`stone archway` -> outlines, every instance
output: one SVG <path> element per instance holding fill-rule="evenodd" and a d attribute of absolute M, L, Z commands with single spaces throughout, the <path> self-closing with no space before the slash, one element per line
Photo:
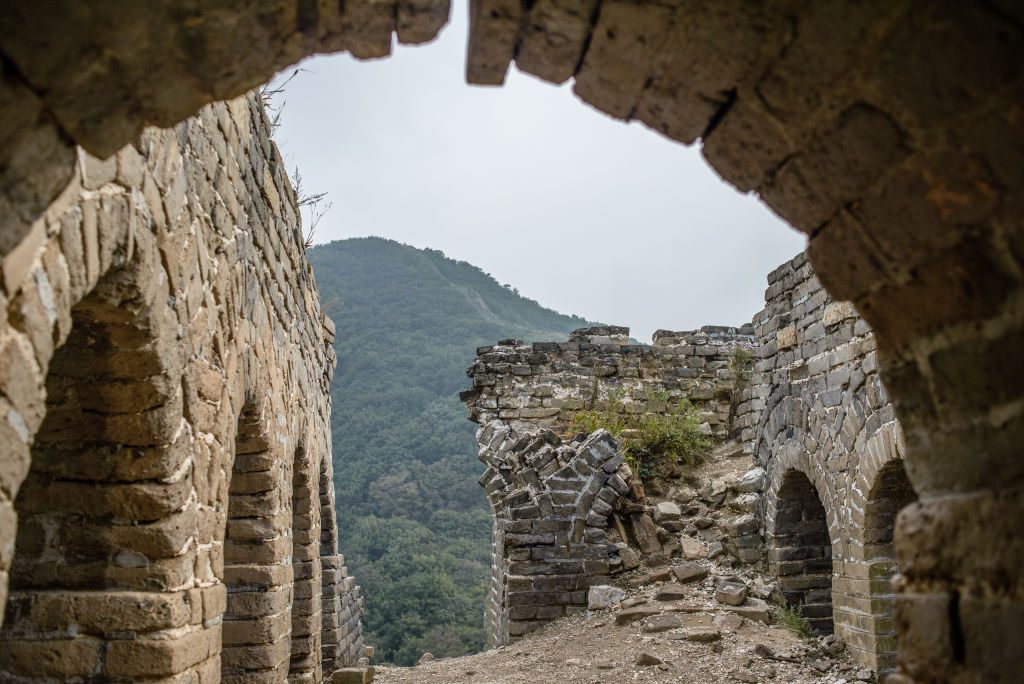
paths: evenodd
<path fill-rule="evenodd" d="M 869 631 L 872 637 L 868 645 L 874 660 L 874 669 L 879 672 L 895 670 L 897 662 L 898 648 L 893 607 L 895 592 L 892 582 L 898 571 L 898 564 L 894 544 L 895 522 L 899 512 L 916 501 L 917 497 L 909 480 L 902 460 L 896 459 L 887 462 L 879 471 L 873 487 L 869 490 L 864 515 L 864 556 L 867 564 L 870 596 Z"/>
<path fill-rule="evenodd" d="M 320 489 L 318 480 L 322 475 L 316 459 L 300 444 L 294 451 L 291 511 L 291 537 L 292 541 L 291 560 L 294 581 L 291 614 L 291 649 L 288 681 L 301 681 L 318 682 L 322 680 L 324 669 L 321 665 L 321 657 L 323 622 L 320 552 L 321 535 L 316 533 L 320 528 Z"/>
<path fill-rule="evenodd" d="M 285 470 L 285 460 L 270 436 L 267 423 L 271 420 L 267 406 L 258 400 L 250 400 L 243 408 L 237 422 L 233 462 L 228 494 L 226 529 L 224 540 L 224 581 L 227 587 L 227 605 L 224 615 L 222 659 L 222 682 L 278 682 L 287 679 L 291 649 L 291 612 L 293 592 L 292 542 L 290 532 L 292 518 L 290 490 L 291 472 Z"/>
<path fill-rule="evenodd" d="M 175 323 L 141 249 L 140 257 L 123 267 L 113 267 L 69 313 L 70 333 L 48 362 L 45 416 L 31 444 L 31 466 L 15 501 L 17 528 L 5 619 L 0 634 L 0 679 L 22 681 L 76 681 L 95 678 L 114 681 L 164 676 L 180 672 L 181 664 L 171 666 L 165 655 L 193 641 L 204 629 L 189 620 L 193 610 L 201 610 L 202 596 L 179 589 L 196 561 L 196 547 L 191 537 L 198 509 L 190 497 L 193 487 L 188 433 L 182 432 L 181 355 L 174 348 Z M 204 648 L 189 665 L 204 671 L 215 665 Z"/>
<path fill-rule="evenodd" d="M 906 672 L 921 679 L 998 676 L 1010 670 L 1005 639 L 1023 629 L 1021 566 L 1024 552 L 1015 524 L 1024 514 L 1024 462 L 1016 456 L 1024 429 L 1024 377 L 1018 363 L 997 363 L 1024 338 L 1021 204 L 1024 162 L 1022 14 L 1014 3 L 784 3 L 780 5 L 699 0 L 662 4 L 609 0 L 573 3 L 473 1 L 467 75 L 475 83 L 501 83 L 510 63 L 552 81 L 574 78 L 579 97 L 615 117 L 637 119 L 677 141 L 701 140 L 706 158 L 723 177 L 742 191 L 756 191 L 779 215 L 810 236 L 810 255 L 820 279 L 835 297 L 852 300 L 878 334 L 882 372 L 907 436 L 907 471 L 921 499 L 906 510 L 897 526 L 896 547 L 908 587 L 898 609 Z M 0 249 L 16 267 L 23 245 L 39 246 L 31 224 L 74 175 L 74 142 L 106 157 L 134 139 L 144 124 L 172 125 L 210 101 L 240 94 L 304 55 L 345 49 L 362 58 L 388 54 L 394 32 L 405 42 L 428 41 L 445 21 L 447 2 L 278 3 L 270 14 L 239 0 L 186 14 L 173 2 L 148 3 L 118 17 L 66 0 L 40 13 L 38 2 L 12 2 L 0 18 L 0 96 L 5 116 L 0 148 Z M 951 636 L 933 650 L 929 644 L 935 631 Z M 123 40 L 144 26 L 150 41 Z M 74 18 L 74 24 L 54 24 L 52 16 Z"/>

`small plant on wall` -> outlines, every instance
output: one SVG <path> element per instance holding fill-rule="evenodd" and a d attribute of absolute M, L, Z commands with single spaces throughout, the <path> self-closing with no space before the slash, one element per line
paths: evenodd
<path fill-rule="evenodd" d="M 700 415 L 694 406 L 685 398 L 673 399 L 667 393 L 648 390 L 643 412 L 628 413 L 622 390 L 610 390 L 603 406 L 580 412 L 574 416 L 573 428 L 588 433 L 604 428 L 618 440 L 631 466 L 643 478 L 652 474 L 654 466 L 663 462 L 690 464 L 701 454 L 711 448 L 713 440 L 702 431 Z"/>
<path fill-rule="evenodd" d="M 742 393 L 749 381 L 751 371 L 755 362 L 754 353 L 755 348 L 753 345 L 739 344 L 733 348 L 729 361 L 729 368 L 732 378 L 732 384 L 730 393 L 732 402 L 736 403 L 740 401 Z"/>

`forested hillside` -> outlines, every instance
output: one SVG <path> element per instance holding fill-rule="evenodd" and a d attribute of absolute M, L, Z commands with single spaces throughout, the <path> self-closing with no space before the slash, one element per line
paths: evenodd
<path fill-rule="evenodd" d="M 473 360 L 476 347 L 510 337 L 528 340 L 564 339 L 569 330 L 586 325 L 586 320 L 556 313 L 502 285 L 474 265 L 446 258 L 441 252 L 415 248 L 379 238 L 356 238 L 313 247 L 308 251 L 325 308 L 336 324 L 338 365 L 331 388 L 334 462 L 341 548 L 366 597 L 367 643 L 374 645 L 380 660 L 410 665 L 426 650 L 441 658 L 482 649 L 484 597 L 489 576 L 489 510 L 477 480 L 483 469 L 476 457 L 474 429 L 456 395 L 469 384 L 464 370 Z"/>

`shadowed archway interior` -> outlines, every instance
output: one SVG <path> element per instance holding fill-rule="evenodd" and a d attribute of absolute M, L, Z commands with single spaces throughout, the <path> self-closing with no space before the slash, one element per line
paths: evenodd
<path fill-rule="evenodd" d="M 815 633 L 828 634 L 833 633 L 832 601 L 832 548 L 825 510 L 815 488 L 807 477 L 801 471 L 791 470 L 784 475 L 777 497 L 773 546 L 769 553 L 787 604 L 798 611 Z"/>

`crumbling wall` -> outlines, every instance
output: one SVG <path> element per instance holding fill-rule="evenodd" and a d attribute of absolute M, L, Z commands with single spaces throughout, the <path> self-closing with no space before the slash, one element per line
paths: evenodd
<path fill-rule="evenodd" d="M 480 350 L 469 372 L 475 386 L 463 394 L 471 418 L 488 427 L 480 433 L 482 456 L 488 454 L 487 439 L 498 430 L 535 430 L 539 424 L 570 436 L 573 414 L 606 402 L 610 392 L 623 392 L 624 409 L 633 412 L 664 411 L 664 400 L 652 399 L 652 391 L 690 399 L 702 414 L 706 431 L 721 441 L 736 440 L 722 449 L 752 456 L 757 467 L 737 478 L 712 482 L 699 494 L 682 487 L 667 494 L 681 506 L 684 520 L 697 500 L 720 503 L 731 495 L 728 507 L 740 515 L 701 520 L 709 540 L 741 562 L 758 562 L 767 550 L 770 571 L 777 576 L 784 597 L 820 632 L 837 632 L 859 662 L 881 671 L 895 666 L 896 644 L 891 582 L 896 572 L 893 533 L 896 513 L 916 498 L 902 465 L 903 436 L 878 372 L 874 335 L 849 302 L 836 302 L 826 294 L 802 253 L 769 275 L 765 307 L 747 328 L 707 327 L 695 332 L 656 332 L 653 345 L 629 344 L 627 329 L 611 327 L 576 330 L 568 342 L 522 345 L 513 339 Z M 677 508 L 670 508 L 670 522 L 654 510 L 659 536 L 682 531 Z M 630 526 L 645 526 L 645 522 L 624 497 L 614 503 Z M 674 554 L 687 550 L 656 536 L 647 552 Z M 495 529 L 496 566 L 512 550 Z M 516 574 L 527 575 L 531 569 L 524 559 Z M 499 576 L 507 584 L 509 572 Z"/>
<path fill-rule="evenodd" d="M 4 253 L 0 275 L 0 541 L 0 679 L 16 681 L 132 681 L 176 677 L 192 681 L 319 682 L 337 665 L 354 663 L 362 654 L 359 595 L 338 556 L 332 494 L 328 386 L 334 363 L 330 323 L 321 313 L 311 269 L 305 258 L 296 200 L 264 113 L 254 96 L 209 106 L 171 131 L 151 129 L 106 161 L 77 150 L 69 184 L 56 201 Z"/>
<path fill-rule="evenodd" d="M 743 392 L 745 372 L 736 365 L 737 358 L 745 358 L 753 348 L 752 328 L 705 327 L 698 331 L 657 331 L 654 345 L 632 344 L 626 328 L 607 326 L 573 331 L 568 341 L 525 344 L 510 339 L 481 349 L 469 373 L 475 387 L 462 393 L 471 419 L 481 425 L 478 435 L 481 460 L 489 467 L 481 479 L 494 511 L 492 538 L 492 583 L 488 601 L 488 630 L 491 643 L 501 644 L 535 629 L 547 621 L 586 607 L 586 587 L 606 581 L 608 574 L 636 566 L 635 552 L 627 547 L 627 540 L 645 554 L 679 553 L 679 541 L 663 546 L 658 534 L 665 534 L 642 504 L 644 491 L 612 437 L 600 430 L 589 436 L 574 434 L 573 417 L 580 411 L 604 406 L 616 396 L 628 413 L 669 412 L 673 399 L 688 398 L 699 412 L 704 432 L 723 441 L 739 429 L 734 400 Z M 741 524 L 729 549 L 749 563 L 760 559 L 760 537 Z M 676 519 L 660 521 L 678 533 L 685 523 Z"/>

